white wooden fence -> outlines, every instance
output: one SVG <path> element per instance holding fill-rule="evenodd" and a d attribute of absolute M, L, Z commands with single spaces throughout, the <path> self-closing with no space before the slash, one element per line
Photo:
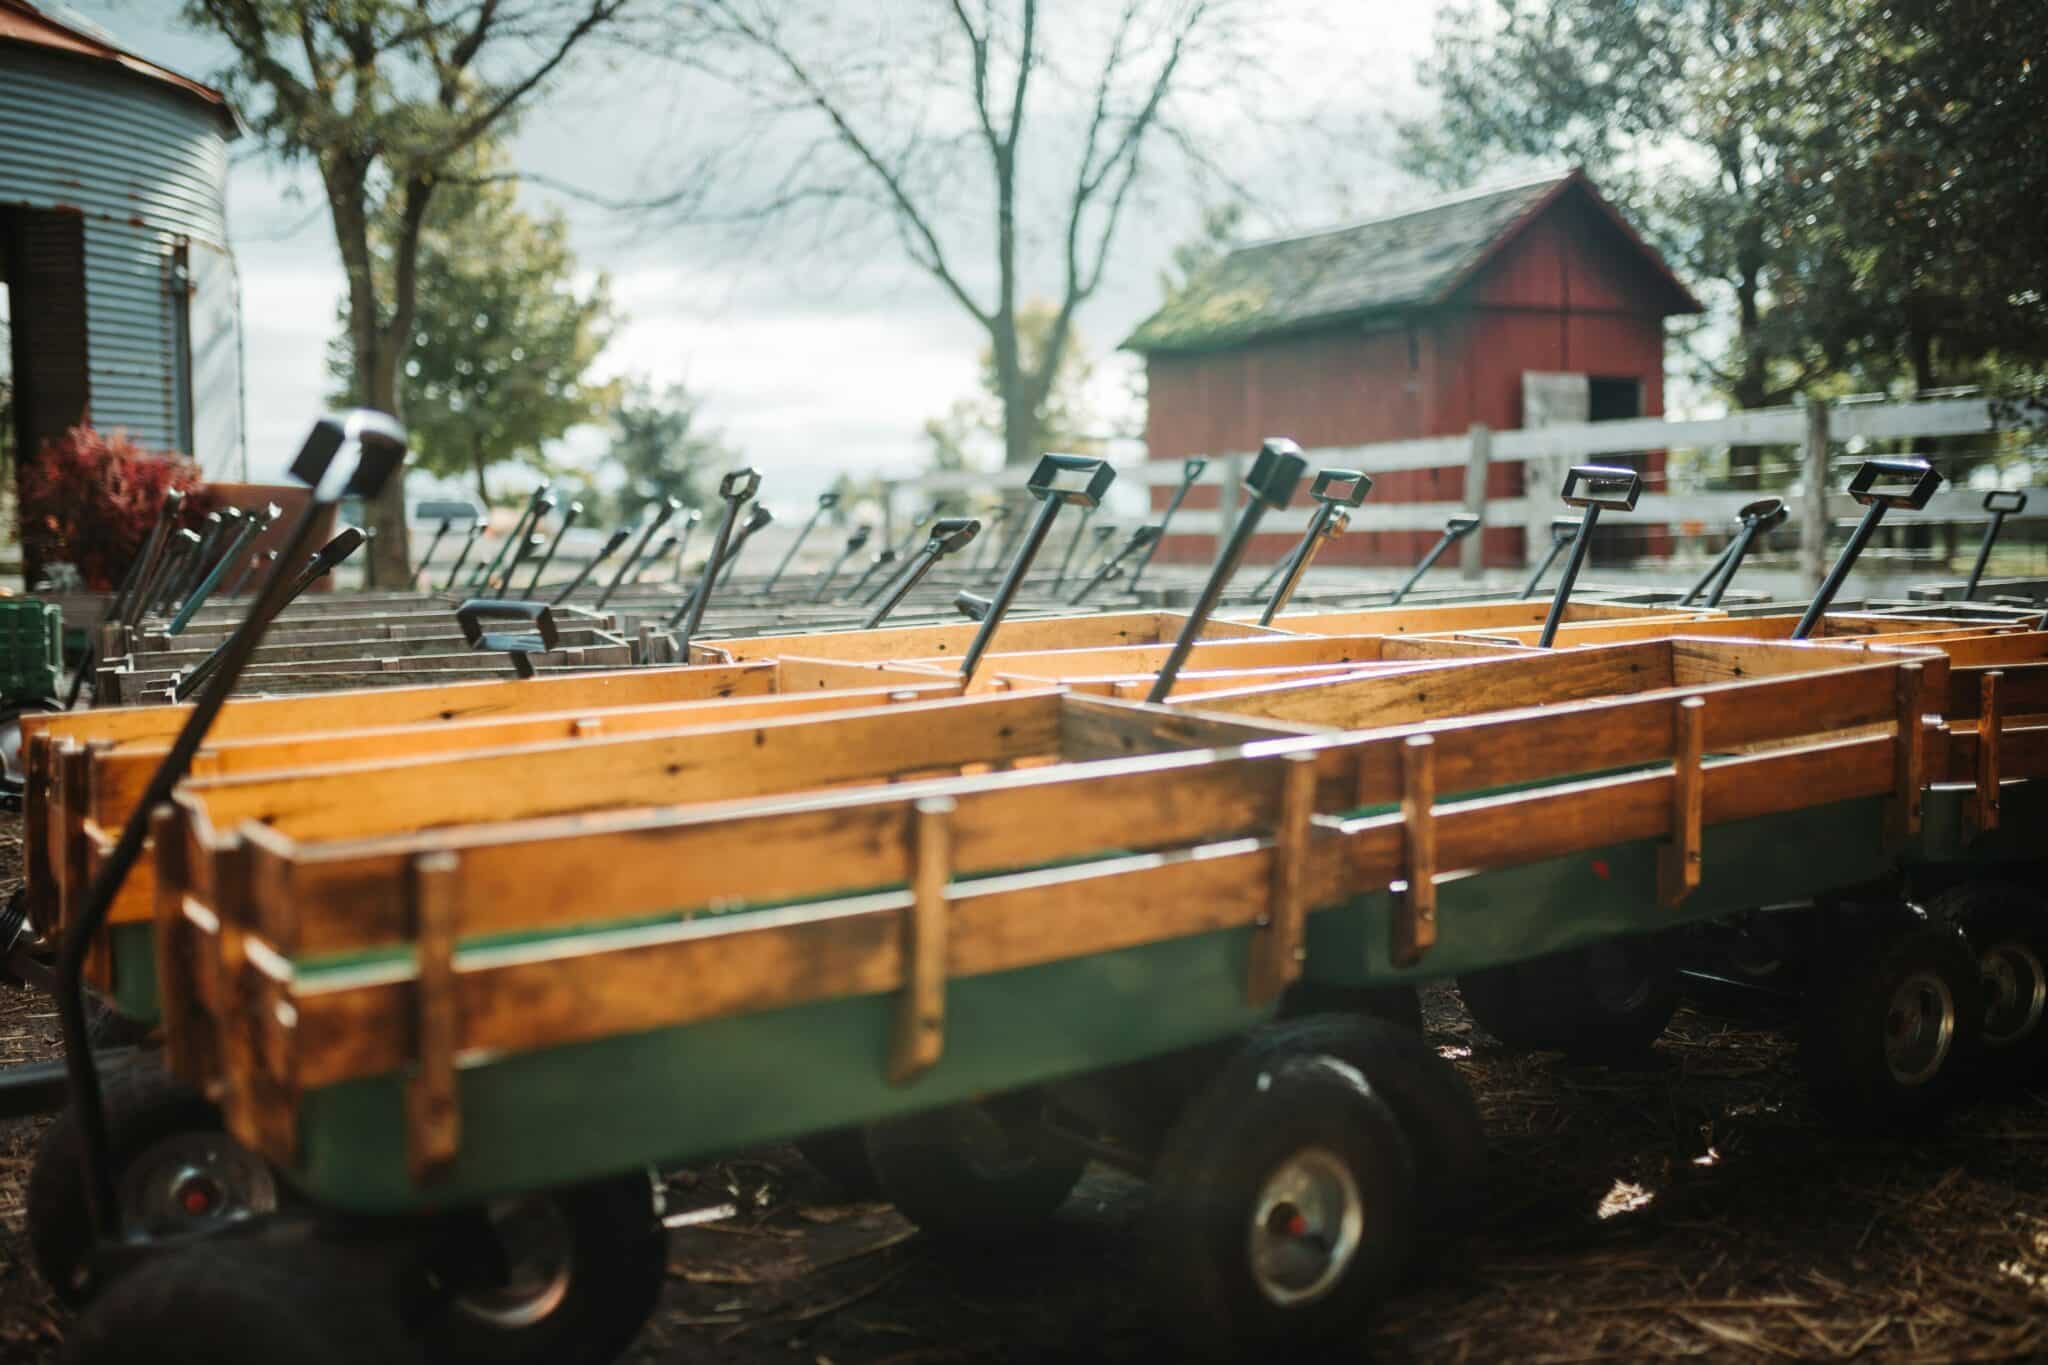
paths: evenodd
<path fill-rule="evenodd" d="M 1972 397 L 1899 402 L 1857 401 L 1739 412 L 1709 419 L 1648 418 L 1495 431 L 1479 425 L 1462 435 L 1305 450 L 1310 469 L 1352 468 L 1378 477 L 1392 471 L 1464 467 L 1461 502 L 1367 502 L 1350 513 L 1353 530 L 1436 530 L 1459 509 L 1478 512 L 1488 526 L 1523 526 L 1532 551 L 1548 545 L 1548 523 L 1565 510 L 1554 496 L 1570 466 L 1618 454 L 1740 446 L 1789 446 L 1797 449 L 1799 477 L 1792 490 L 1775 489 L 1793 508 L 1803 575 L 1816 584 L 1822 574 L 1828 525 L 1861 512 L 1842 490 L 1856 453 L 1872 441 L 1991 434 L 2001 429 L 1994 402 Z M 1696 523 L 1718 530 L 1728 527 L 1741 506 L 1767 494 L 1752 490 L 1683 492 L 1645 491 L 1630 522 L 1659 527 Z M 1201 482 L 1223 487 L 1221 509 L 1182 509 L 1173 520 L 1172 536 L 1215 537 L 1236 510 L 1241 477 L 1253 452 L 1214 452 Z M 996 473 L 974 471 L 924 475 L 894 485 L 930 497 L 1020 488 L 1029 470 L 1013 467 Z M 1920 516 L 1934 521 L 1981 522 L 1983 489 L 1945 484 Z M 1524 461 L 1526 486 L 1541 492 L 1534 496 L 1486 499 L 1487 470 L 1493 461 Z M 1124 467 L 1122 478 L 1139 478 L 1150 488 L 1178 486 L 1183 463 L 1177 457 Z M 1300 531 L 1313 510 L 1302 497 L 1293 508 L 1267 516 L 1261 530 Z M 1461 544 L 1465 577 L 1481 574 L 1481 537 L 1473 535 Z M 2048 515 L 2048 496 L 2035 496 L 2027 516 Z"/>

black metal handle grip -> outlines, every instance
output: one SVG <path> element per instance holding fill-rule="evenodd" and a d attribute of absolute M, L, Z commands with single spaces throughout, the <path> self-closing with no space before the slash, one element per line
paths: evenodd
<path fill-rule="evenodd" d="M 1908 457 L 1885 457 L 1865 460 L 1848 486 L 1849 495 L 1860 504 L 1917 510 L 1923 508 L 1943 480 L 1927 461 Z"/>
<path fill-rule="evenodd" d="M 1760 534 L 1781 525 L 1789 516 L 1789 509 L 1781 498 L 1765 498 L 1747 504 L 1738 511 L 1737 521 L 1741 524 L 1755 523 L 1755 533 Z"/>
<path fill-rule="evenodd" d="M 1579 518 L 1566 516 L 1553 517 L 1550 529 L 1552 544 L 1561 546 L 1569 544 L 1576 539 L 1582 522 Z"/>
<path fill-rule="evenodd" d="M 1207 468 L 1208 460 L 1204 457 L 1190 457 L 1183 462 L 1183 480 L 1191 483 L 1198 479 Z"/>
<path fill-rule="evenodd" d="M 1317 474 L 1311 488 L 1311 495 L 1316 501 L 1344 507 L 1355 507 L 1361 504 L 1371 491 L 1374 481 L 1361 471 L 1338 469 L 1324 469 Z"/>
<path fill-rule="evenodd" d="M 717 494 L 722 499 L 733 502 L 742 502 L 754 496 L 758 490 L 761 480 L 759 472 L 750 467 L 743 467 L 729 472 L 721 478 Z"/>
<path fill-rule="evenodd" d="M 1565 505 L 1579 507 L 1598 507 L 1606 510 L 1633 511 L 1641 491 L 1641 475 L 1636 470 L 1617 466 L 1579 465 L 1569 470 L 1560 495 Z"/>
<path fill-rule="evenodd" d="M 1467 512 L 1453 514 L 1447 521 L 1444 530 L 1445 537 L 1453 541 L 1461 539 L 1479 528 L 1484 520 L 1479 514 Z"/>
<path fill-rule="evenodd" d="M 457 608 L 456 617 L 465 639 L 472 649 L 485 651 L 528 652 L 552 650 L 559 644 L 559 629 L 550 605 L 539 602 L 497 599 L 471 599 Z M 486 630 L 487 623 L 514 621 L 533 626 L 533 633 L 505 633 Z"/>
<path fill-rule="evenodd" d="M 2027 494 L 2022 490 L 1995 490 L 1986 494 L 1982 504 L 1983 510 L 1990 513 L 2018 514 L 2024 512 L 2027 505 Z"/>
<path fill-rule="evenodd" d="M 1288 505 L 1306 469 L 1306 462 L 1297 443 L 1287 438 L 1266 438 L 1242 484 L 1246 494 L 1274 509 L 1283 509 Z"/>
<path fill-rule="evenodd" d="M 964 547 L 975 539 L 981 528 L 980 520 L 971 518 L 944 518 L 933 524 L 928 535 L 927 551 L 941 557 L 951 554 Z"/>
<path fill-rule="evenodd" d="M 326 414 L 316 421 L 289 470 L 292 477 L 310 487 L 317 487 L 343 446 L 353 441 L 358 447 L 358 461 L 343 490 L 343 495 L 373 499 L 404 460 L 407 447 L 406 430 L 392 416 L 372 409 L 360 408 L 341 414 Z"/>
<path fill-rule="evenodd" d="M 1027 481 L 1026 488 L 1033 496 L 1091 508 L 1098 506 L 1103 496 L 1116 479 L 1116 471 L 1105 460 L 1077 455 L 1050 453 L 1043 456 Z"/>

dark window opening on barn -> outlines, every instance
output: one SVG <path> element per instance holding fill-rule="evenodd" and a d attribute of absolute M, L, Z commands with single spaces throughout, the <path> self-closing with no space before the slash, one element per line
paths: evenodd
<path fill-rule="evenodd" d="M 1591 377 L 1589 381 L 1588 408 L 1588 420 L 1595 422 L 1636 418 L 1642 416 L 1642 382 L 1634 378 L 1615 378 Z"/>

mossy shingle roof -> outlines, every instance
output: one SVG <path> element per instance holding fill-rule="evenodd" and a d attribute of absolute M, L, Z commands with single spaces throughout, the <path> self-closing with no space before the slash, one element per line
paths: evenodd
<path fill-rule="evenodd" d="M 1234 250 L 1190 281 L 1187 287 L 1139 326 L 1122 346 L 1142 353 L 1211 350 L 1273 334 L 1300 331 L 1378 314 L 1440 304 L 1526 223 L 1570 187 L 1580 187 L 1647 258 L 1675 293 L 1672 311 L 1693 312 L 1699 308 L 1652 249 L 1647 247 L 1576 171 L 1495 190 L 1469 194 L 1399 214 L 1305 236 L 1256 243 Z"/>

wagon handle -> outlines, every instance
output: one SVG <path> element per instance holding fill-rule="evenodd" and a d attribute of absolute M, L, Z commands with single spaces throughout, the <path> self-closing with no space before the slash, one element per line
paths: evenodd
<path fill-rule="evenodd" d="M 863 629 L 876 629 L 940 560 L 972 543 L 981 530 L 980 520 L 968 518 L 942 518 L 932 525 L 926 543 L 913 559 L 909 568 L 899 576 L 896 585 L 864 623 Z"/>
<path fill-rule="evenodd" d="M 837 490 L 827 490 L 819 495 L 814 509 L 791 546 L 779 562 L 764 587 L 764 592 L 772 592 L 818 522 L 826 512 L 836 506 L 841 496 Z"/>
<path fill-rule="evenodd" d="M 235 536 L 204 577 L 191 592 L 175 618 L 170 622 L 166 634 L 174 636 L 180 633 L 200 607 L 209 599 L 226 570 L 244 554 L 250 542 L 281 515 L 281 510 L 276 503 L 269 503 L 261 513 L 252 513 L 240 519 L 242 523 Z"/>
<path fill-rule="evenodd" d="M 1080 605 L 1103 584 L 1117 576 L 1125 559 L 1140 550 L 1150 551 L 1155 546 L 1162 531 L 1162 525 L 1155 524 L 1137 527 L 1124 546 L 1108 559 L 1070 600 L 1070 605 Z M 1132 584 L 1135 588 L 1136 573 L 1134 569 Z M 960 606 L 960 599 L 956 597 L 955 606 Z"/>
<path fill-rule="evenodd" d="M 869 564 L 843 596 L 845 600 L 867 600 L 862 591 L 876 572 L 894 564 L 898 557 L 895 549 L 886 547 L 870 557 Z M 893 569 L 889 576 L 893 576 Z"/>
<path fill-rule="evenodd" d="M 737 564 L 741 552 L 756 532 L 773 522 L 772 510 L 757 502 L 749 509 L 746 521 L 739 529 L 724 558 L 717 582 L 722 586 L 729 582 Z"/>
<path fill-rule="evenodd" d="M 1942 480 L 1940 476 L 1925 460 L 1895 457 L 1866 460 L 1851 481 L 1848 494 L 1866 508 L 1843 551 L 1830 570 L 1790 637 L 1796 640 L 1809 638 L 1887 511 L 1894 506 L 1922 509 Z"/>
<path fill-rule="evenodd" d="M 1094 503 L 1085 507 L 1080 520 L 1068 541 L 1050 590 L 1056 595 L 1063 587 L 1070 571 L 1076 551 L 1085 539 L 1090 523 L 1098 508 Z"/>
<path fill-rule="evenodd" d="M 200 577 L 229 520 L 222 510 L 215 510 L 202 519 L 202 530 L 199 543 L 188 558 L 181 572 L 175 576 L 176 585 L 166 596 L 166 610 L 172 600 L 181 603 L 189 597 Z M 240 514 L 237 510 L 233 516 L 239 520 Z"/>
<path fill-rule="evenodd" d="M 1554 517 L 1550 527 L 1550 543 L 1541 561 L 1525 584 L 1520 596 L 1520 601 L 1531 598 L 1559 555 L 1577 536 L 1579 520 L 1571 517 Z M 1708 571 L 1683 601 L 1688 601 L 1703 588 L 1707 580 L 1726 560 L 1726 548 Z"/>
<path fill-rule="evenodd" d="M 582 502 L 572 500 L 564 511 L 563 517 L 553 537 L 548 542 L 544 553 L 538 562 L 525 590 L 521 595 L 522 599 L 531 599 L 538 587 L 541 579 L 552 562 L 565 536 L 582 515 L 584 508 Z"/>
<path fill-rule="evenodd" d="M 559 630 L 551 605 L 526 600 L 472 599 L 458 608 L 455 617 L 471 650 L 508 653 L 519 677 L 533 677 L 535 670 L 530 654 L 555 650 L 559 643 Z M 504 621 L 524 622 L 534 627 L 533 633 L 497 632 L 486 629 L 488 623 Z"/>
<path fill-rule="evenodd" d="M 1373 480 L 1363 472 L 1341 469 L 1327 469 L 1319 472 L 1311 488 L 1311 495 L 1318 504 L 1300 540 L 1260 581 L 1253 593 L 1254 598 L 1265 598 L 1276 582 L 1290 579 L 1298 584 L 1297 563 L 1324 537 L 1331 518 L 1337 511 L 1361 505 L 1373 486 Z M 1265 624 L 1275 609 L 1270 608 L 1260 624 Z M 1292 585 L 1286 594 L 1291 597 Z"/>
<path fill-rule="evenodd" d="M 989 564 L 1000 560 L 1001 540 L 992 533 L 994 528 L 1010 520 L 1014 509 L 1006 503 L 999 503 L 990 512 L 984 522 L 984 531 L 989 533 L 980 538 L 981 546 L 968 570 L 970 574 L 979 575 L 986 571 Z"/>
<path fill-rule="evenodd" d="M 1169 656 L 1155 678 L 1146 700 L 1151 703 L 1162 703 L 1235 570 L 1267 509 L 1286 508 L 1307 466 L 1298 445 L 1288 438 L 1267 438 L 1243 482 L 1245 504 Z"/>
<path fill-rule="evenodd" d="M 169 539 L 158 577 L 153 589 L 146 597 L 143 617 L 160 614 L 174 596 L 189 558 L 198 548 L 200 537 L 194 531 L 182 528 L 172 533 Z"/>
<path fill-rule="evenodd" d="M 1592 534 L 1602 510 L 1633 511 L 1641 491 L 1641 475 L 1635 470 L 1619 466 L 1579 465 L 1569 469 L 1559 497 L 1566 505 L 1582 508 L 1582 520 L 1571 542 L 1570 555 L 1551 602 L 1537 647 L 1551 648 L 1572 590 L 1591 545 Z"/>
<path fill-rule="evenodd" d="M 437 520 L 439 524 L 414 576 L 415 585 L 423 579 L 442 541 L 456 522 L 461 521 L 473 527 L 481 520 L 481 512 L 475 503 L 465 499 L 424 500 L 415 507 L 416 514 L 424 520 Z"/>
<path fill-rule="evenodd" d="M 1189 490 L 1199 480 L 1209 461 L 1202 457 L 1190 457 L 1183 462 L 1182 477 L 1158 524 L 1158 533 L 1153 539 L 1140 563 L 1133 569 L 1130 590 L 1136 592 L 1139 581 L 1151 562 Z"/>
<path fill-rule="evenodd" d="M 690 640 L 697 632 L 731 540 L 741 506 L 756 495 L 761 481 L 760 473 L 749 466 L 729 472 L 721 478 L 718 493 L 725 505 L 713 542 L 712 550 L 696 586 L 667 622 L 671 629 L 684 622 L 678 639 L 683 659 L 687 661 Z"/>
<path fill-rule="evenodd" d="M 872 534 L 871 528 L 863 524 L 855 528 L 839 553 L 824 572 L 812 597 L 813 602 L 820 602 L 824 600 L 832 583 L 848 559 L 865 547 Z"/>
<path fill-rule="evenodd" d="M 1482 526 L 1483 518 L 1477 513 L 1462 511 L 1452 515 L 1448 520 L 1438 540 L 1419 562 L 1408 578 L 1391 594 L 1388 605 L 1398 605 L 1421 580 L 1448 548 Z"/>
<path fill-rule="evenodd" d="M 2023 513 L 2027 504 L 2026 492 L 2018 490 L 1994 490 L 1985 495 L 1981 506 L 1989 518 L 1963 597 L 1965 601 L 1973 600 L 1992 548 L 2000 533 L 2006 516 Z"/>
<path fill-rule="evenodd" d="M 1717 607 L 1739 569 L 1756 538 L 1784 523 L 1789 515 L 1789 510 L 1780 498 L 1765 498 L 1746 505 L 1738 512 L 1738 534 L 1731 542 L 1705 603 L 1708 608 Z"/>
<path fill-rule="evenodd" d="M 1116 470 L 1104 460 L 1072 454 L 1050 453 L 1043 455 L 1025 484 L 1027 492 L 1041 503 L 1038 512 L 1021 531 L 1021 543 L 983 617 L 977 632 L 962 660 L 962 685 L 969 683 L 1000 622 L 1010 606 L 1029 569 L 1047 539 L 1061 508 L 1070 504 L 1093 510 L 1116 479 Z"/>
<path fill-rule="evenodd" d="M 530 523 L 534 519 L 543 500 L 549 498 L 551 480 L 543 479 L 530 495 L 527 503 L 506 542 L 500 546 L 487 565 L 481 566 L 470 581 L 473 588 L 489 582 L 495 575 L 507 549 L 529 533 Z"/>
<path fill-rule="evenodd" d="M 668 580 L 671 586 L 680 585 L 689 544 L 702 518 L 701 512 L 692 507 L 683 513 L 681 534 L 676 537 L 674 566 Z"/>
<path fill-rule="evenodd" d="M 592 572 L 621 547 L 632 534 L 629 527 L 614 528 L 597 555 L 587 562 L 577 574 L 551 601 L 550 605 L 559 605 L 581 588 Z"/>
<path fill-rule="evenodd" d="M 639 542 L 620 565 L 594 605 L 595 609 L 602 610 L 629 573 L 638 562 L 655 536 L 682 506 L 676 499 L 666 497 L 646 505 L 655 507 L 655 515 L 644 525 Z"/>
<path fill-rule="evenodd" d="M 143 848 L 151 818 L 181 779 L 272 620 L 306 580 L 290 578 L 290 568 L 309 543 L 322 516 L 346 494 L 372 499 L 405 458 L 406 433 L 393 417 L 372 411 L 359 410 L 340 416 L 323 416 L 315 425 L 291 471 L 314 490 L 244 620 L 212 658 L 218 660 L 213 685 L 200 697 L 129 815 L 116 844 L 88 886 L 78 915 L 63 936 L 54 991 L 64 1038 L 67 1087 L 78 1125 L 86 1198 L 96 1249 L 120 1236 L 119 1197 L 110 1163 L 103 1097 L 87 1031 L 82 981 L 86 957 L 106 922 L 112 904 Z M 342 489 L 324 493 L 320 487 L 342 448 L 354 446 L 358 461 Z M 350 527 L 355 544 L 360 545 L 363 533 Z"/>

